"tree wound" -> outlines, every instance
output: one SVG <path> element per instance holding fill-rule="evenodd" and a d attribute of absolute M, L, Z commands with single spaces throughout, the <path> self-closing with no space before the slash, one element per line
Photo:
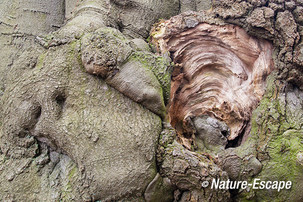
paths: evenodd
<path fill-rule="evenodd" d="M 272 57 L 273 48 L 269 42 L 249 36 L 242 28 L 234 25 L 214 25 L 194 20 L 189 21 L 185 19 L 182 22 L 178 19 L 173 18 L 158 25 L 152 33 L 154 42 L 158 48 L 159 52 L 164 53 L 169 52 L 172 59 L 175 65 L 172 75 L 170 103 L 169 110 L 169 116 L 172 126 L 178 131 L 179 135 L 188 139 L 201 136 L 200 131 L 204 131 L 203 136 L 209 129 L 197 127 L 197 120 L 207 116 L 211 118 L 227 124 L 230 130 L 229 136 L 217 133 L 220 140 L 215 143 L 222 146 L 226 146 L 227 141 L 224 141 L 225 136 L 229 142 L 234 140 L 247 132 L 252 112 L 257 106 L 264 93 L 266 81 L 267 77 L 274 68 Z M 202 141 L 214 141 L 213 137 L 204 137 Z M 215 135 L 214 132 L 209 132 L 209 136 Z"/>

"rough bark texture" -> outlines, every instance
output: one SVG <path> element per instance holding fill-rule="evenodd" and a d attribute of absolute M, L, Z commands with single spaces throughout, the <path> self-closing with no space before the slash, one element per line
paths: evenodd
<path fill-rule="evenodd" d="M 158 166 L 159 164 L 160 173 L 163 177 L 168 178 L 176 191 L 175 190 L 174 196 L 175 200 L 180 201 L 224 201 L 230 199 L 230 194 L 228 190 L 213 190 L 209 187 L 203 187 L 202 183 L 206 181 L 211 183 L 212 179 L 228 180 L 228 175 L 216 163 L 217 160 L 208 155 L 190 151 L 185 148 L 179 143 L 176 140 L 176 131 L 168 125 L 166 125 L 160 136 L 158 149 L 157 160 Z M 153 201 L 160 201 L 159 199 Z"/>
<path fill-rule="evenodd" d="M 127 40 L 118 30 L 109 28 L 98 29 L 94 34 L 87 34 L 81 38 L 81 48 L 82 62 L 87 72 L 92 74 L 101 76 L 108 84 L 136 102 L 141 104 L 164 119 L 166 112 L 164 101 L 164 95 L 167 101 L 169 96 L 170 80 L 169 62 L 165 62 L 164 58 L 153 56 L 149 50 L 141 50 L 136 46 L 135 41 Z M 141 44 L 145 43 L 142 39 Z"/>
<path fill-rule="evenodd" d="M 12 51 L 4 54 L 1 70 L 7 74 L 1 74 L 3 85 L 1 124 L 1 180 L 1 200 L 24 200 L 28 201 L 43 200 L 55 201 L 62 200 L 88 201 L 101 199 L 106 201 L 122 199 L 129 200 L 143 200 L 145 190 L 156 174 L 156 168 L 155 153 L 158 136 L 161 131 L 161 119 L 152 112 L 126 97 L 111 87 L 104 81 L 98 77 L 87 74 L 82 64 L 81 58 L 90 47 L 87 43 L 88 36 L 98 36 L 97 28 L 104 27 L 105 18 L 102 9 L 106 2 L 96 1 L 96 7 L 88 2 L 82 2 L 78 5 L 76 15 L 60 29 L 52 34 L 41 36 L 53 30 L 39 28 L 29 36 L 26 29 L 14 30 L 2 29 L 1 39 L 11 39 L 11 43 L 0 43 L 3 48 Z M 139 81 L 156 87 L 159 92 L 147 91 L 144 95 L 148 97 L 152 93 L 157 95 L 162 108 L 161 115 L 164 114 L 164 97 L 161 85 L 145 60 L 149 58 L 154 62 L 156 67 L 167 68 L 167 64 L 153 55 L 140 38 L 132 42 L 127 42 L 132 52 L 131 58 L 126 55 L 119 55 L 135 63 L 134 67 L 138 69 L 133 75 L 129 74 L 128 80 L 138 78 L 149 70 L 149 74 Z M 118 30 L 108 28 L 101 30 L 101 34 L 105 35 L 114 42 L 121 40 L 126 40 Z M 14 14 L 18 2 L 4 2 L 12 8 L 2 15 L 3 19 Z M 105 46 L 102 54 L 115 48 L 109 44 L 100 43 L 95 45 Z M 39 16 L 33 15 L 32 19 L 47 26 L 52 26 L 44 22 L 39 22 Z M 18 16 L 11 17 L 21 21 Z M 165 79 L 163 74 L 157 78 Z M 124 63 L 123 70 L 128 69 Z M 8 65 L 9 57 L 12 61 Z M 24 5 L 20 5 L 21 11 Z"/>
<path fill-rule="evenodd" d="M 242 200 L 246 198 L 252 200 L 273 200 L 287 200 L 298 201 L 302 200 L 302 194 L 297 190 L 302 190 L 302 166 L 299 162 L 299 157 L 302 150 L 302 104 L 299 98 L 302 92 L 302 66 L 300 56 L 303 32 L 302 22 L 298 13 L 298 9 L 302 6 L 303 1 L 260 1 L 244 2 L 224 1 L 219 4 L 216 1 L 214 7 L 214 13 L 227 22 L 239 25 L 245 29 L 248 33 L 257 37 L 272 41 L 275 50 L 274 59 L 275 66 L 278 70 L 272 75 L 268 81 L 266 96 L 261 101 L 260 105 L 254 113 L 252 120 L 252 129 L 251 136 L 247 142 L 236 150 L 242 153 L 249 148 L 255 148 L 255 154 L 263 166 L 261 173 L 254 177 L 269 180 L 292 180 L 293 186 L 291 190 L 284 190 L 280 192 L 269 190 L 250 190 L 247 194 L 245 190 L 237 197 Z M 238 13 L 232 12 L 235 8 L 240 8 Z"/>
<path fill-rule="evenodd" d="M 302 75 L 303 55 L 302 37 L 303 33 L 302 14 L 303 2 L 299 0 L 282 1 L 278 0 L 254 1 L 221 0 L 207 1 L 170 0 L 166 1 L 83 0 L 19 1 L 0 1 L 0 96 L 1 100 L 0 121 L 0 201 L 97 201 L 226 201 L 230 200 L 281 201 L 302 201 L 302 164 L 303 79 Z M 197 27 L 194 19 L 199 18 L 198 23 L 222 24 L 235 24 L 257 39 L 270 41 L 274 49 L 273 57 L 275 70 L 268 78 L 265 93 L 251 119 L 251 132 L 244 135 L 242 142 L 237 139 L 240 146 L 233 148 L 204 147 L 206 142 L 215 143 L 207 137 L 228 130 L 228 123 L 203 116 L 194 116 L 196 130 L 201 134 L 196 139 L 196 145 L 187 145 L 188 149 L 179 143 L 175 130 L 165 123 L 165 105 L 169 103 L 170 79 L 170 58 L 166 52 L 161 56 L 155 54 L 145 42 L 152 24 L 163 18 L 168 18 L 184 11 L 210 10 L 206 12 L 188 12 L 174 18 L 189 19 L 187 26 Z M 258 178 L 265 180 L 292 180 L 292 189 L 279 192 L 271 190 L 216 190 L 202 187 L 201 183 L 215 178 L 225 180 L 251 180 Z M 180 26 L 187 30 L 186 21 L 181 21 Z"/>
<path fill-rule="evenodd" d="M 232 193 L 232 200 L 269 200 L 273 198 L 278 201 L 288 200 L 301 201 L 303 196 L 297 191 L 302 189 L 302 167 L 300 163 L 302 147 L 302 130 L 301 126 L 302 104 L 300 100 L 302 85 L 302 65 L 299 60 L 302 43 L 302 24 L 298 11 L 302 5 L 300 1 L 280 1 L 254 1 L 250 2 L 238 1 L 214 1 L 213 11 L 196 13 L 190 12 L 185 13 L 158 24 L 152 33 L 157 49 L 163 51 L 163 55 L 168 50 L 176 63 L 172 76 L 176 78 L 177 88 L 182 82 L 186 84 L 181 86 L 180 91 L 172 84 L 171 103 L 174 107 L 174 99 L 180 102 L 176 93 L 185 94 L 184 103 L 179 105 L 185 112 L 184 106 L 193 98 L 194 105 L 190 103 L 188 112 L 194 114 L 199 102 L 194 102 L 198 99 L 202 99 L 205 94 L 199 95 L 185 92 L 196 85 L 190 85 L 193 73 L 189 67 L 202 66 L 199 62 L 204 64 L 205 60 L 199 61 L 200 57 L 195 58 L 195 47 L 206 41 L 203 36 L 211 38 L 214 32 L 210 26 L 231 23 L 242 27 L 250 34 L 260 39 L 265 39 L 272 42 L 274 49 L 273 59 L 276 71 L 270 76 L 266 89 L 267 93 L 254 113 L 251 120 L 252 128 L 251 133 L 244 133 L 242 137 L 230 146 L 240 146 L 223 150 L 226 142 L 221 140 L 226 129 L 224 123 L 218 122 L 204 115 L 200 117 L 196 115 L 191 116 L 192 124 L 187 125 L 184 131 L 184 122 L 176 126 L 177 131 L 181 131 L 181 143 L 193 151 L 200 151 L 218 155 L 218 165 L 227 172 L 230 180 L 253 180 L 257 178 L 268 180 L 282 180 L 286 181 L 290 179 L 293 183 L 292 189 L 279 192 L 272 190 L 238 190 Z M 207 35 L 202 33 L 200 28 L 206 25 L 202 23 L 210 23 Z M 170 110 L 183 121 L 184 116 L 177 110 Z M 188 131 L 194 131 L 195 136 L 186 136 Z M 213 87 L 207 86 L 210 90 L 217 90 L 216 85 Z M 203 77 L 203 72 L 198 72 L 198 76 Z M 185 37 L 188 37 L 191 41 L 187 41 Z M 204 51 L 211 56 L 211 52 Z M 246 54 L 253 54 L 253 50 Z M 226 46 L 232 49 L 232 45 Z M 203 90 L 203 86 L 197 90 Z M 197 110 L 198 115 L 202 111 Z M 212 50 L 214 46 L 208 49 Z M 202 81 L 198 79 L 197 83 Z M 212 60 L 210 63 L 215 64 Z"/>
<path fill-rule="evenodd" d="M 158 135 L 161 130 L 161 122 L 160 118 L 124 96 L 110 87 L 100 79 L 86 75 L 78 61 L 77 48 L 78 42 L 71 44 L 50 49 L 40 55 L 36 66 L 21 77 L 14 79 L 10 77 L 11 82 L 20 84 L 7 87 L 2 100 L 10 100 L 3 104 L 3 131 L 2 152 L 12 158 L 35 158 L 41 151 L 38 142 L 44 142 L 50 150 L 65 154 L 73 160 L 84 175 L 89 187 L 89 192 L 92 198 L 108 200 L 143 192 L 148 183 L 155 175 L 155 161 L 154 154 Z M 12 67 L 17 69 L 20 63 L 16 62 Z M 33 51 L 24 54 L 34 55 Z M 125 157 L 124 153 L 130 154 Z"/>

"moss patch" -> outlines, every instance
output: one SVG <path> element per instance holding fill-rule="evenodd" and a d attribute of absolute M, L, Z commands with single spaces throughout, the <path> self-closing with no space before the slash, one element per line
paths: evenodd
<path fill-rule="evenodd" d="M 261 101 L 259 106 L 255 111 L 252 118 L 252 139 L 256 140 L 257 157 L 262 162 L 263 166 L 261 173 L 252 180 L 258 178 L 264 181 L 292 181 L 292 188 L 289 190 L 284 189 L 279 192 L 276 190 L 251 190 L 240 194 L 241 201 L 250 200 L 259 200 L 270 201 L 274 197 L 276 201 L 295 201 L 303 198 L 299 193 L 303 185 L 302 178 L 303 180 L 303 166 L 298 161 L 298 155 L 300 151 L 303 151 L 303 146 L 302 142 L 303 138 L 303 130 L 296 126 L 300 125 L 301 120 L 297 118 L 296 121 L 288 122 L 289 119 L 293 120 L 294 113 L 287 109 L 288 105 L 288 93 L 297 93 L 296 88 L 276 79 L 276 74 L 274 73 L 268 78 L 267 92 Z M 294 106 L 299 113 L 303 116 L 302 103 L 297 102 Z M 300 95 L 296 94 L 299 100 Z M 288 88 L 286 91 L 283 89 Z"/>
<path fill-rule="evenodd" d="M 155 55 L 151 53 L 139 52 L 135 52 L 129 57 L 129 61 L 137 61 L 141 63 L 144 68 L 151 70 L 156 77 L 159 82 L 160 83 L 163 90 L 163 94 L 165 103 L 167 104 L 169 99 L 170 93 L 170 86 L 171 74 L 170 67 L 171 67 L 170 63 L 160 56 L 155 56 Z"/>

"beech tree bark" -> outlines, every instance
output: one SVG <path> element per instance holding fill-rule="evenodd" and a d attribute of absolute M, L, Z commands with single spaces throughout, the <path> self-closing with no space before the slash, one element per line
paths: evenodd
<path fill-rule="evenodd" d="M 303 79 L 302 75 L 303 59 L 303 2 L 299 0 L 238 1 L 234 0 L 215 1 L 205 0 L 130 1 L 118 0 L 49 0 L 14 1 L 4 0 L 0 2 L 0 129 L 0 201 L 7 201 L 222 201 L 265 200 L 302 201 L 303 131 Z M 267 181 L 293 181 L 291 190 L 221 189 L 217 190 L 202 185 L 215 179 L 250 182 L 257 178 Z M 243 37 L 255 45 L 244 49 L 223 34 L 217 38 L 212 34 L 225 27 L 233 27 Z M 229 116 L 224 107 L 216 107 L 198 95 L 200 91 L 210 93 L 207 97 L 216 96 L 226 102 L 226 106 L 237 106 L 239 116 Z M 193 74 L 205 79 L 209 73 L 220 79 L 221 85 L 209 85 L 194 91 L 189 87 L 197 83 L 203 87 L 203 82 L 188 77 L 195 66 Z M 240 102 L 241 95 L 223 97 L 224 93 L 231 88 L 235 92 L 243 84 L 242 92 L 247 101 Z M 219 65 L 212 60 L 205 62 L 209 55 L 223 48 L 229 55 L 219 54 Z M 200 40 L 208 40 L 215 51 L 211 52 Z M 204 48 L 202 54 L 195 59 L 197 44 Z M 224 67 L 228 67 L 235 79 L 227 78 Z M 261 56 L 266 58 L 263 66 L 254 62 Z M 209 108 L 201 111 L 203 101 Z M 222 117 L 213 115 L 209 112 L 222 113 Z M 209 71 L 200 71 L 206 65 Z M 236 61 L 239 66 L 232 64 L 232 60 Z M 243 119 L 239 118 L 242 113 L 246 115 Z M 177 47 L 179 43 L 182 47 L 179 51 Z M 214 72 L 210 67 L 219 69 Z M 185 103 L 193 101 L 194 105 Z"/>

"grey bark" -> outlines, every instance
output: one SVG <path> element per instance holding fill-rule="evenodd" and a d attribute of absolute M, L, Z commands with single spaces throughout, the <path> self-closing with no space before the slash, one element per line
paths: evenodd
<path fill-rule="evenodd" d="M 104 15 L 106 6 L 116 6 L 112 3 L 101 1 L 89 2 L 81 1 L 74 9 L 73 17 L 63 25 L 64 14 L 64 4 L 57 5 L 52 1 L 39 2 L 34 1 L 27 4 L 16 1 L 7 1 L 2 3 L 4 9 L 1 18 L 1 39 L 6 42 L 0 44 L 3 51 L 1 70 L 1 81 L 3 94 L 1 98 L 1 149 L 1 179 L 1 200 L 24 200 L 28 201 L 39 200 L 57 201 L 62 200 L 116 200 L 121 199 L 136 200 L 143 200 L 143 195 L 147 186 L 156 174 L 155 152 L 158 135 L 161 130 L 161 119 L 150 111 L 126 97 L 108 85 L 100 78 L 90 75 L 84 71 L 81 60 L 81 41 L 74 37 L 80 37 L 84 33 L 94 32 L 98 27 L 104 27 L 107 21 Z M 134 49 L 142 50 L 134 44 Z M 27 17 L 27 11 L 33 15 Z M 67 2 L 68 6 L 75 2 Z M 57 22 L 57 18 L 62 20 Z M 60 26 L 64 26 L 56 31 Z"/>
<path fill-rule="evenodd" d="M 210 1 L 132 1 L 114 0 L 110 1 L 62 0 L 42 1 L 34 0 L 27 2 L 2 0 L 0 4 L 0 119 L 0 201 L 71 201 L 117 200 L 126 201 L 191 201 L 225 201 L 231 198 L 238 200 L 271 200 L 273 196 L 278 200 L 302 200 L 302 104 L 302 67 L 303 63 L 302 38 L 303 34 L 302 13 L 303 1 L 213 1 L 210 17 L 241 26 L 250 34 L 273 42 L 275 49 L 275 65 L 277 70 L 269 79 L 266 94 L 252 117 L 252 131 L 247 141 L 239 147 L 222 151 L 217 158 L 210 151 L 208 155 L 200 151 L 186 149 L 177 141 L 174 129 L 161 122 L 161 118 L 149 109 L 149 102 L 145 107 L 135 102 L 133 97 L 123 94 L 100 77 L 88 74 L 83 65 L 81 47 L 81 41 L 84 34 L 97 34 L 96 29 L 110 26 L 122 33 L 135 54 L 131 55 L 136 59 L 136 67 L 151 74 L 155 80 L 151 79 L 152 85 L 161 85 L 163 103 L 169 100 L 167 89 L 168 82 L 151 68 L 169 66 L 167 59 L 155 55 L 142 40 L 147 38 L 152 24 L 157 22 L 160 18 L 168 18 L 186 10 L 207 10 L 211 8 Z M 278 193 L 265 190 L 240 190 L 236 195 L 230 195 L 228 190 L 215 191 L 208 188 L 202 188 L 201 183 L 216 178 L 224 180 L 252 180 L 257 177 L 269 180 L 292 180 L 294 184 L 292 190 Z M 134 72 L 133 79 L 138 78 L 138 82 L 149 83 Z M 121 65 L 129 64 L 128 56 L 121 61 Z M 152 66 L 146 67 L 146 60 L 153 61 Z M 112 33 L 107 33 L 111 37 L 118 37 Z M 106 47 L 110 51 L 118 51 L 110 47 Z"/>

